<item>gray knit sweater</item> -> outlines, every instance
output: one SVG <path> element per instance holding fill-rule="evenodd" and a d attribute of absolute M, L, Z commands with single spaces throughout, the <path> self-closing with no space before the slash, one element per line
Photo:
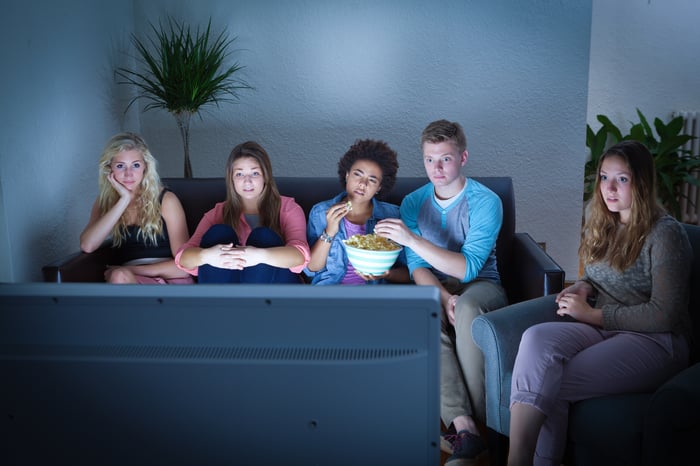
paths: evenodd
<path fill-rule="evenodd" d="M 671 332 L 685 337 L 690 343 L 692 327 L 688 306 L 692 250 L 685 231 L 681 224 L 671 216 L 665 215 L 656 222 L 647 238 L 635 263 L 622 272 L 618 272 L 605 261 L 587 265 L 582 279 L 590 283 L 597 292 L 595 308 L 602 308 L 603 320 L 603 328 L 607 330 L 621 330 L 650 333 L 661 332 Z"/>

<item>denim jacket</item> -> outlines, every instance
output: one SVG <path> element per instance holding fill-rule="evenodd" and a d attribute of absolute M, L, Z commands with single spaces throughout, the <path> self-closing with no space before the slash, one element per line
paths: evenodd
<path fill-rule="evenodd" d="M 303 273 L 312 278 L 311 284 L 316 285 L 323 285 L 340 284 L 346 272 L 348 265 L 348 259 L 342 241 L 348 237 L 344 226 L 344 222 L 340 222 L 340 227 L 331 244 L 325 267 L 315 273 L 305 268 Z M 343 192 L 331 199 L 321 202 L 313 206 L 310 212 L 307 227 L 307 237 L 309 245 L 313 246 L 319 238 L 326 226 L 326 212 L 331 206 L 340 202 L 347 194 Z M 372 216 L 368 219 L 365 226 L 367 234 L 372 233 L 377 222 L 386 218 L 399 218 L 399 206 L 378 200 L 372 199 L 373 207 Z M 403 250 L 397 261 L 397 265 L 406 265 L 405 254 Z M 385 283 L 384 279 L 366 282 L 370 284 Z"/>

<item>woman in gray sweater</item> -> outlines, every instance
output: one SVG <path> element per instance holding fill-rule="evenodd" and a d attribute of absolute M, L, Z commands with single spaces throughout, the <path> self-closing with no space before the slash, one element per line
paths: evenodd
<path fill-rule="evenodd" d="M 579 253 L 584 266 L 584 277 L 554 297 L 556 314 L 572 318 L 567 321 L 538 324 L 528 329 L 523 335 L 514 367 L 512 381 L 509 465 L 560 465 L 566 443 L 569 405 L 573 402 L 602 395 L 652 390 L 687 366 L 691 325 L 688 309 L 691 247 L 682 225 L 666 213 L 656 200 L 654 160 L 647 148 L 637 141 L 624 141 L 609 149 L 601 158 L 596 186 L 584 228 Z"/>

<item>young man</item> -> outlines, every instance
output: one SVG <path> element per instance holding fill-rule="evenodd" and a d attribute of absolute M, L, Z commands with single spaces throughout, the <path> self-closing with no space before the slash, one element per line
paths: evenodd
<path fill-rule="evenodd" d="M 485 405 L 483 356 L 471 338 L 471 323 L 477 315 L 505 306 L 508 300 L 501 285 L 496 260 L 495 246 L 502 222 L 502 205 L 499 196 L 477 181 L 465 177 L 461 172 L 468 159 L 464 131 L 459 123 L 440 120 L 431 123 L 424 129 L 421 138 L 424 165 L 430 182 L 405 197 L 400 207 L 401 219 L 384 219 L 375 226 L 375 233 L 389 238 L 406 247 L 409 272 L 417 285 L 435 285 L 440 291 L 443 313 L 441 339 L 441 417 L 446 427 L 455 429 L 456 436 L 451 436 L 452 454 L 446 464 L 468 464 L 486 451 L 486 443 L 479 435 L 475 419 L 485 420 Z"/>

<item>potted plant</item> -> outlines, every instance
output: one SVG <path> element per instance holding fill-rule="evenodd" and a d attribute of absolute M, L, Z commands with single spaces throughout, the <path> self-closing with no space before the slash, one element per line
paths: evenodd
<path fill-rule="evenodd" d="M 133 85 L 138 89 L 138 95 L 131 100 L 127 109 L 138 99 L 145 99 L 149 101 L 142 111 L 159 108 L 165 109 L 175 117 L 182 137 L 184 152 L 184 178 L 192 178 L 192 171 L 189 153 L 189 129 L 192 116 L 198 113 L 203 106 L 228 101 L 235 101 L 239 99 L 238 90 L 253 88 L 238 77 L 238 73 L 243 67 L 237 63 L 227 66 L 223 63 L 231 53 L 230 47 L 235 38 L 229 38 L 225 29 L 215 37 L 211 34 L 211 18 L 202 32 L 198 27 L 193 33 L 190 26 L 169 17 L 166 24 L 159 23 L 158 27 L 150 24 L 153 35 L 145 42 L 132 35 L 132 41 L 136 49 L 138 65 L 137 69 L 119 68 L 115 71 L 123 80 L 118 83 Z"/>
<path fill-rule="evenodd" d="M 681 133 L 683 126 L 683 116 L 678 116 L 665 123 L 658 118 L 654 118 L 654 128 L 658 136 L 658 140 L 646 118 L 638 108 L 637 113 L 640 121 L 633 124 L 628 134 L 623 135 L 620 129 L 612 123 L 606 115 L 597 115 L 597 119 L 602 125 L 598 132 L 594 132 L 591 127 L 587 124 L 586 144 L 590 151 L 590 157 L 585 166 L 584 187 L 584 201 L 590 199 L 597 175 L 596 171 L 600 158 L 611 145 L 623 140 L 636 140 L 645 144 L 654 157 L 657 175 L 657 193 L 660 201 L 675 217 L 680 218 L 680 206 L 679 199 L 682 195 L 680 188 L 685 183 L 690 183 L 700 187 L 700 182 L 690 174 L 700 168 L 700 158 L 692 155 L 689 151 L 681 148 L 684 144 L 695 137 Z"/>

